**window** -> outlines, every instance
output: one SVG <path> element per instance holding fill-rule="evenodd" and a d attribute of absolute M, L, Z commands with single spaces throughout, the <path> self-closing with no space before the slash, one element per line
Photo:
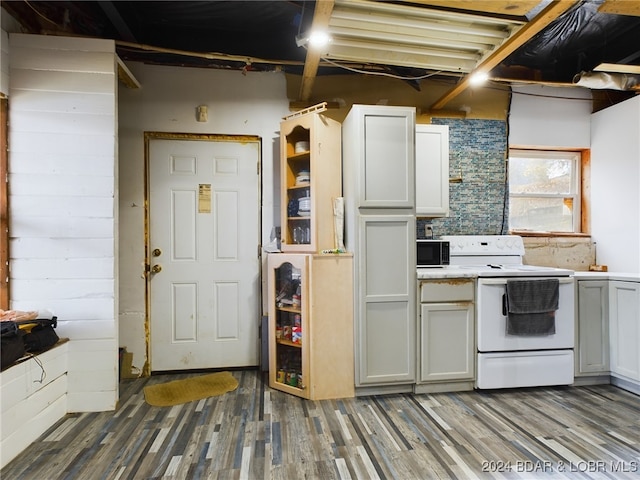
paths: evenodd
<path fill-rule="evenodd" d="M 581 152 L 559 151 L 509 150 L 509 230 L 547 232 L 565 232 L 569 233 L 580 232 L 581 227 L 580 198 Z"/>

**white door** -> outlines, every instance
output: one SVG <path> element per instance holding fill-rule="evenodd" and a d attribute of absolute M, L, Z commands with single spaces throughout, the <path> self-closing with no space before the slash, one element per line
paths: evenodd
<path fill-rule="evenodd" d="M 207 136 L 206 140 L 159 138 L 153 136 L 148 145 L 149 195 L 149 295 L 150 363 L 152 371 L 253 366 L 258 364 L 258 327 L 260 318 L 260 274 L 258 248 L 260 239 L 259 180 L 260 143 L 257 137 L 245 137 L 237 141 Z"/>

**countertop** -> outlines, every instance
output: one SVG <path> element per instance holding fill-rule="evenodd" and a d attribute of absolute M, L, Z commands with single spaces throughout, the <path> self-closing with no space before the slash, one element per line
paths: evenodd
<path fill-rule="evenodd" d="M 457 278 L 474 278 L 478 277 L 478 271 L 471 269 L 462 269 L 458 267 L 445 266 L 436 268 L 417 268 L 417 280 Z M 640 282 L 640 274 L 636 273 L 613 272 L 573 271 L 572 276 L 577 280 L 614 280 L 636 282 Z"/>
<path fill-rule="evenodd" d="M 574 272 L 574 277 L 578 280 L 616 280 L 623 281 L 640 282 L 640 273 L 609 272 L 578 271 Z"/>

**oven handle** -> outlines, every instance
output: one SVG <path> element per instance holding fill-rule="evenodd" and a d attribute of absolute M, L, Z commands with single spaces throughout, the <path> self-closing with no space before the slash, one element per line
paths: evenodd
<path fill-rule="evenodd" d="M 507 317 L 508 313 L 507 298 L 506 294 L 503 294 L 502 297 L 502 316 Z"/>
<path fill-rule="evenodd" d="M 506 285 L 507 280 L 506 278 L 494 279 L 481 278 L 479 281 L 482 285 Z M 560 284 L 570 284 L 574 282 L 573 277 L 567 278 L 558 278 Z M 525 277 L 528 279 L 539 278 L 543 278 L 541 277 Z M 524 278 L 522 277 L 512 277 L 515 279 L 520 278 Z M 543 277 L 546 278 L 551 278 L 549 277 Z"/>

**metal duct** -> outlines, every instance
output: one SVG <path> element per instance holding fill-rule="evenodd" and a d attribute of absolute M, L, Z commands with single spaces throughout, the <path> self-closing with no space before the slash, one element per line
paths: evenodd
<path fill-rule="evenodd" d="M 640 75 L 631 75 L 620 73 L 594 72 L 582 72 L 575 75 L 573 79 L 573 84 L 579 86 L 594 89 L 630 90 L 639 85 L 640 85 Z"/>

